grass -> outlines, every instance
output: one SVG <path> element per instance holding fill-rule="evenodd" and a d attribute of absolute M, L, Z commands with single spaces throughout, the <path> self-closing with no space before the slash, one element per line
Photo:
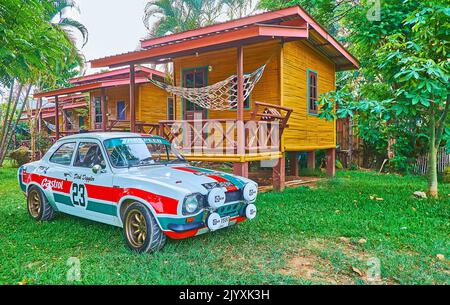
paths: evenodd
<path fill-rule="evenodd" d="M 24 196 L 18 190 L 15 169 L 0 169 L 0 283 L 15 284 L 208 284 L 314 284 L 337 283 L 361 284 L 372 283 L 367 276 L 373 269 L 370 264 L 379 260 L 381 275 L 374 283 L 405 284 L 450 284 L 450 272 L 449 221 L 450 185 L 441 185 L 441 200 L 421 200 L 413 198 L 412 193 L 417 190 L 424 190 L 427 184 L 422 178 L 391 175 L 379 175 L 371 172 L 339 171 L 336 179 L 323 182 L 316 190 L 305 187 L 286 190 L 283 194 L 272 193 L 260 194 L 257 204 L 260 213 L 257 218 L 234 227 L 198 237 L 180 241 L 169 241 L 163 251 L 152 255 L 140 255 L 132 253 L 124 246 L 121 229 L 61 214 L 52 222 L 35 222 L 27 215 Z M 72 257 L 79 258 L 81 265 L 81 282 L 68 282 L 66 276 L 71 267 L 67 260 Z"/>

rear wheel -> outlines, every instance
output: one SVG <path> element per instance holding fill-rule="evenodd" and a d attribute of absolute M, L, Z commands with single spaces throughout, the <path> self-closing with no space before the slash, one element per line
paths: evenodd
<path fill-rule="evenodd" d="M 124 235 L 126 242 L 130 249 L 139 253 L 151 253 L 160 250 L 166 244 L 166 236 L 160 228 L 151 212 L 141 203 L 135 202 L 126 209 L 124 216 Z"/>
<path fill-rule="evenodd" d="M 36 220 L 41 221 L 48 221 L 52 220 L 55 216 L 55 212 L 48 201 L 46 197 L 39 188 L 33 187 L 28 191 L 27 198 L 27 208 L 30 216 Z"/>

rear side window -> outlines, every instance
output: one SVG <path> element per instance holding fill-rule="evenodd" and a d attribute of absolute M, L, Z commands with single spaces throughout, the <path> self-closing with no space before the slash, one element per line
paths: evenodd
<path fill-rule="evenodd" d="M 62 165 L 70 166 L 72 158 L 75 148 L 75 144 L 74 142 L 72 143 L 66 143 L 61 145 L 50 158 L 50 162 Z"/>

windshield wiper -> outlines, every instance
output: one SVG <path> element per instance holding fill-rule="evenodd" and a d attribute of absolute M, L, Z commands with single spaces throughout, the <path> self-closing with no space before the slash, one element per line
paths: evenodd
<path fill-rule="evenodd" d="M 168 160 L 167 164 L 173 164 L 179 162 L 184 162 L 182 163 L 188 162 L 184 159 L 174 159 L 169 161 Z"/>

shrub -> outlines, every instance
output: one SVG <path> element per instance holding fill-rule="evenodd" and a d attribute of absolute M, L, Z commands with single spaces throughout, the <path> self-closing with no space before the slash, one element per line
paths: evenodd
<path fill-rule="evenodd" d="M 50 136 L 45 132 L 41 132 L 36 134 L 36 149 L 42 153 L 43 154 L 52 146 L 52 142 Z"/>
<path fill-rule="evenodd" d="M 31 161 L 30 154 L 31 152 L 27 147 L 23 146 L 22 146 L 17 149 L 10 152 L 9 157 L 15 162 L 17 166 L 21 166 Z"/>
<path fill-rule="evenodd" d="M 443 179 L 444 183 L 450 183 L 450 166 L 446 166 L 448 167 L 445 167 L 443 175 Z"/>

